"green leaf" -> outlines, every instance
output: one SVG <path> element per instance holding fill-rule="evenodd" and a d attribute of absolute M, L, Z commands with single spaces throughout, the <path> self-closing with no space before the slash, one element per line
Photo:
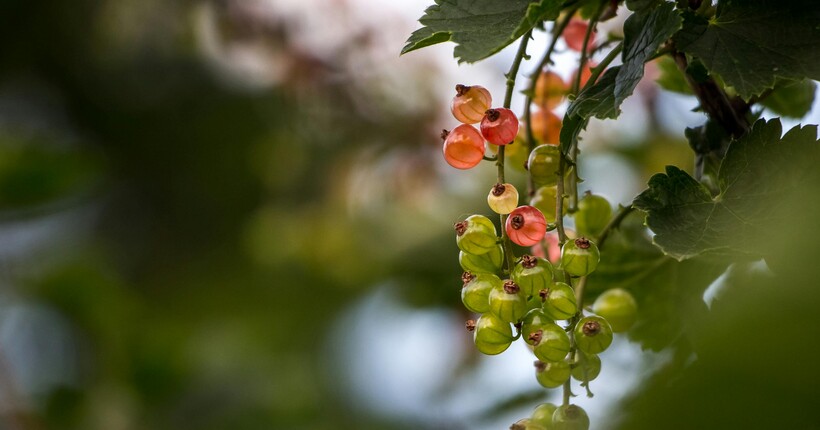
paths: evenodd
<path fill-rule="evenodd" d="M 767 1 L 761 0 L 721 1 L 715 18 L 709 21 L 692 13 L 685 13 L 683 28 L 675 37 L 677 47 L 682 50 L 701 59 L 709 70 L 721 77 L 726 84 L 733 87 L 742 98 L 748 99 L 774 86 L 777 78 L 800 80 L 804 78 L 820 79 L 820 58 L 817 54 L 820 49 L 820 10 L 815 1 L 801 0 Z"/>
<path fill-rule="evenodd" d="M 660 0 L 626 0 L 626 5 L 628 9 L 634 12 L 639 12 L 647 10 L 656 6 L 662 1 Z"/>
<path fill-rule="evenodd" d="M 418 21 L 424 26 L 411 34 L 402 50 L 401 54 L 442 42 L 452 41 L 457 44 L 453 55 L 461 62 L 472 63 L 491 56 L 519 38 L 540 22 L 557 18 L 563 2 L 559 0 L 543 0 L 535 2 L 528 0 L 435 0 L 436 4 L 427 8 L 424 15 Z"/>
<path fill-rule="evenodd" d="M 816 135 L 817 126 L 794 127 L 781 139 L 781 125 L 778 119 L 767 121 L 758 120 L 747 135 L 731 143 L 718 172 L 719 194 L 713 197 L 705 187 L 680 169 L 668 166 L 665 174 L 657 174 L 650 179 L 648 188 L 635 199 L 634 205 L 648 213 L 646 223 L 655 234 L 654 242 L 672 257 L 681 260 L 708 253 L 715 256 L 759 258 L 777 233 L 777 226 L 787 218 L 790 207 L 787 203 L 806 197 L 807 187 L 820 181 L 816 166 L 820 151 Z"/>
<path fill-rule="evenodd" d="M 668 91 L 689 95 L 693 95 L 692 89 L 687 82 L 685 77 L 678 67 L 674 60 L 668 56 L 663 56 L 657 60 L 656 64 L 659 70 L 660 74 L 656 81 L 660 87 Z"/>
<path fill-rule="evenodd" d="M 587 286 L 588 300 L 593 300 L 599 293 L 611 288 L 623 288 L 630 291 L 637 299 L 639 311 L 635 326 L 627 333 L 631 340 L 639 342 L 644 349 L 661 350 L 676 342 L 705 311 L 705 305 L 702 299 L 703 292 L 713 281 L 725 271 L 726 263 L 694 259 L 681 262 L 665 255 L 653 244 L 643 223 L 643 214 L 636 212 L 626 218 L 601 249 L 601 261 L 596 270 L 588 278 Z"/>
<path fill-rule="evenodd" d="M 680 26 L 681 20 L 671 3 L 666 3 L 646 13 L 634 14 L 626 20 L 623 59 L 624 64 L 608 69 L 599 80 L 583 89 L 569 107 L 565 116 L 560 138 L 562 151 L 566 152 L 577 139 L 585 121 L 594 116 L 600 119 L 616 119 L 620 113 L 620 105 L 632 93 L 644 74 L 644 65 L 657 51 L 661 44 L 669 38 Z"/>
<path fill-rule="evenodd" d="M 763 99 L 760 104 L 777 114 L 783 116 L 795 118 L 802 118 L 809 112 L 815 99 L 816 85 L 813 81 L 807 80 L 801 81 L 793 81 L 776 87 L 769 96 Z"/>

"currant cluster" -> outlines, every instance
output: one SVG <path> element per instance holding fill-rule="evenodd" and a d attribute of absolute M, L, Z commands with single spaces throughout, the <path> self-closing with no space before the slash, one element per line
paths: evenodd
<path fill-rule="evenodd" d="M 487 195 L 488 208 L 499 215 L 500 228 L 488 217 L 478 214 L 472 215 L 454 225 L 462 275 L 461 299 L 465 307 L 479 316 L 466 322 L 479 352 L 491 355 L 503 353 L 516 339 L 522 338 L 535 357 L 535 380 L 545 388 L 564 387 L 565 401 L 561 407 L 547 403 L 538 406 L 532 416 L 513 424 L 512 429 L 588 429 L 589 421 L 586 412 L 577 405 L 569 404 L 571 378 L 581 382 L 590 396 L 589 383 L 599 375 L 602 364 L 598 354 L 606 350 L 613 341 L 613 333 L 628 331 L 636 319 L 637 305 L 630 293 L 621 289 L 609 289 L 596 299 L 591 309 L 594 314 L 584 315 L 583 287 L 586 276 L 594 272 L 600 260 L 600 254 L 594 239 L 603 233 L 613 216 L 612 206 L 605 198 L 587 192 L 572 211 L 576 232 L 561 229 L 561 240 L 550 237 L 567 213 L 567 198 L 557 184 L 571 180 L 572 166 L 563 166 L 558 144 L 561 120 L 552 110 L 561 104 L 570 87 L 556 73 L 544 70 L 538 75 L 532 100 L 539 108 L 529 116 L 530 124 L 520 123 L 514 112 L 507 108 L 492 107 L 492 95 L 480 85 L 457 85 L 451 105 L 451 113 L 461 123 L 451 131 L 443 130 L 443 155 L 448 164 L 459 169 L 469 169 L 486 160 L 499 162 L 499 176 Z M 515 186 L 503 180 L 504 155 L 509 163 L 528 173 L 529 204 L 520 204 L 520 195 Z M 583 21 L 570 22 L 568 29 L 585 37 L 588 32 Z M 588 79 L 592 65 L 587 64 L 578 80 Z M 513 243 L 525 250 L 517 257 Z M 548 252 L 551 247 L 559 248 L 560 254 Z M 488 145 L 491 153 L 497 154 L 495 158 L 487 155 Z"/>

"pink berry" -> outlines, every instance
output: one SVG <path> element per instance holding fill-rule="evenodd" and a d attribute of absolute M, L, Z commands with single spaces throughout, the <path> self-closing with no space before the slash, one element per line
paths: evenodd
<path fill-rule="evenodd" d="M 504 108 L 494 108 L 486 111 L 484 117 L 481 121 L 480 128 L 482 136 L 489 142 L 496 145 L 506 145 L 514 141 L 519 129 L 519 122 L 517 117 L 511 110 Z"/>
<path fill-rule="evenodd" d="M 483 159 L 485 152 L 485 145 L 484 140 L 480 133 L 471 125 L 463 124 L 458 126 L 450 132 L 444 130 L 441 135 L 444 140 L 443 151 L 445 160 L 453 167 L 460 169 L 468 169 L 474 167 Z"/>
<path fill-rule="evenodd" d="M 580 52 L 583 48 L 583 44 L 586 33 L 589 27 L 588 23 L 579 19 L 572 19 L 564 30 L 562 35 L 568 47 L 576 52 Z M 595 30 L 590 36 L 590 38 L 587 49 L 590 51 L 595 47 Z"/>
<path fill-rule="evenodd" d="M 480 122 L 485 115 L 485 111 L 491 107 L 492 99 L 490 93 L 486 88 L 477 85 L 469 86 L 459 84 L 455 86 L 457 94 L 453 98 L 451 104 L 451 112 L 458 121 L 465 124 L 474 124 Z"/>
<path fill-rule="evenodd" d="M 536 208 L 532 206 L 520 206 L 511 212 L 508 217 L 505 226 L 507 235 L 514 243 L 525 247 L 534 245 L 544 239 L 546 233 L 547 225 L 544 215 Z"/>

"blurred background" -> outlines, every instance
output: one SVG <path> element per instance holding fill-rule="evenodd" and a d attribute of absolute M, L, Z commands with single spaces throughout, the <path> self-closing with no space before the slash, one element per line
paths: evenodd
<path fill-rule="evenodd" d="M 469 316 L 459 301 L 460 272 L 451 224 L 472 213 L 486 213 L 485 194 L 494 182 L 493 165 L 455 172 L 441 159 L 439 131 L 456 125 L 447 108 L 456 83 L 485 85 L 501 101 L 510 49 L 478 65 L 456 65 L 449 43 L 399 57 L 399 51 L 430 0 L 383 2 L 372 0 L 177 0 L 4 0 L 0 8 L 0 429 L 126 430 L 157 429 L 499 429 L 526 415 L 537 402 L 558 399 L 535 382 L 529 352 L 518 342 L 500 357 L 479 356 L 462 324 Z M 683 138 L 682 127 L 702 124 L 704 116 L 691 112 L 696 100 L 645 85 L 626 104 L 619 122 L 593 122 L 584 139 L 583 185 L 618 203 L 627 203 L 664 164 L 692 167 L 691 151 Z M 577 399 L 603 429 L 618 400 L 666 359 L 621 338 L 607 355 L 595 399 Z M 556 71 L 569 78 L 576 57 L 560 45 Z M 540 33 L 529 51 L 537 58 L 548 40 Z M 522 112 L 523 98 L 516 94 L 512 109 Z M 816 110 L 805 121 L 818 122 Z M 521 68 L 529 75 L 532 61 Z"/>

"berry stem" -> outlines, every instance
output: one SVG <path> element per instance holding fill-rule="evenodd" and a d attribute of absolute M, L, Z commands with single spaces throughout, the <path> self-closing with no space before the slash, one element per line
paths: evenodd
<path fill-rule="evenodd" d="M 522 59 L 526 56 L 526 49 L 532 34 L 532 30 L 529 30 L 522 39 L 515 57 L 509 71 L 506 75 L 507 79 L 505 97 L 503 107 L 509 109 L 510 107 L 516 79 Z M 515 259 L 509 237 L 507 236 L 505 227 L 507 216 L 506 214 L 500 214 L 502 244 L 506 260 L 508 273 L 512 273 Z M 501 145 L 498 150 L 496 163 L 497 169 L 497 183 L 506 184 L 504 167 L 505 161 L 505 145 Z"/>

